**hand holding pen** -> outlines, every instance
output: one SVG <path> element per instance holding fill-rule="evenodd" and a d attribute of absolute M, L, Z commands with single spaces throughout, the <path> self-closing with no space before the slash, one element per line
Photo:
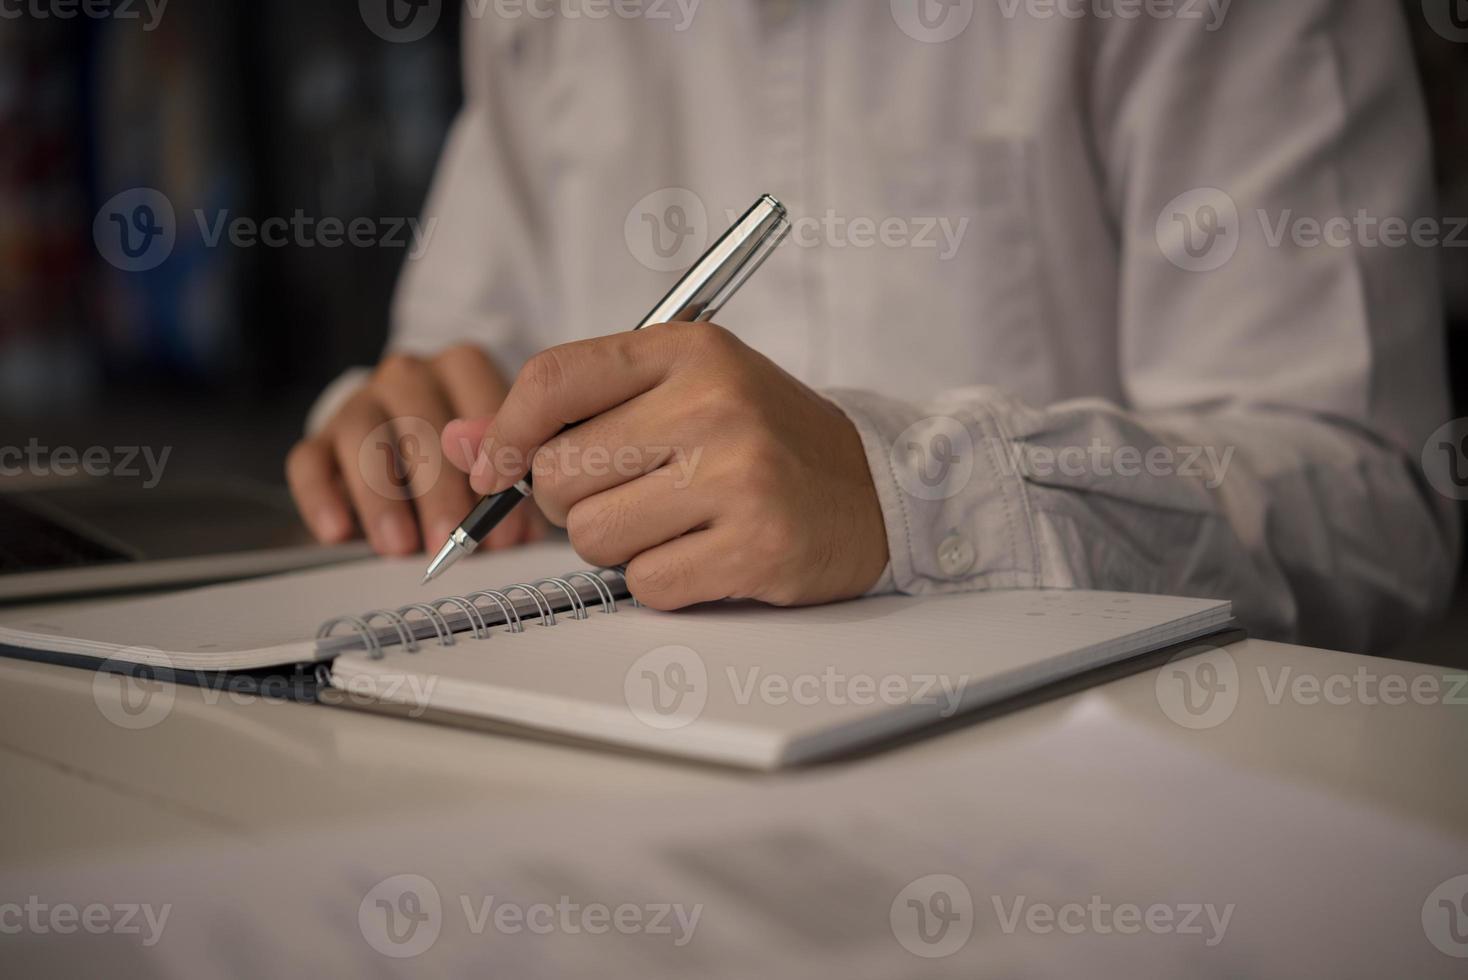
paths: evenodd
<path fill-rule="evenodd" d="M 626 565 L 629 587 L 650 608 L 669 609 L 725 598 L 750 598 L 787 606 L 859 596 L 877 581 L 887 561 L 886 533 L 861 438 L 845 413 L 723 329 L 698 319 L 719 306 L 759 262 L 740 264 L 741 274 L 689 288 L 686 278 L 664 303 L 703 295 L 694 314 L 628 332 L 554 347 L 527 361 L 493 419 L 461 420 L 445 428 L 443 448 L 450 462 L 469 473 L 486 511 L 508 490 L 517 504 L 533 470 L 533 497 L 549 521 L 565 528 L 580 556 L 596 566 Z M 565 465 L 590 453 L 638 460 L 636 469 Z M 772 214 L 783 220 L 764 200 L 730 231 L 732 235 L 749 218 Z M 774 245 L 761 235 L 750 253 L 761 260 Z M 473 549 L 451 541 L 439 556 Z M 564 419 L 586 420 L 565 429 Z"/>
<path fill-rule="evenodd" d="M 697 322 L 711 320 L 766 259 L 789 231 L 790 225 L 784 205 L 769 195 L 764 195 L 704 253 L 633 331 L 668 322 Z M 429 565 L 422 581 L 426 584 L 473 550 L 534 491 L 530 474 L 480 501 L 446 540 Z M 491 462 L 486 455 L 481 467 Z"/>

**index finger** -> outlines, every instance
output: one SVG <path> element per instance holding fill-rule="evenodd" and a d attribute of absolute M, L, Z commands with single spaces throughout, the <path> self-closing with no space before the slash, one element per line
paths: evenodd
<path fill-rule="evenodd" d="M 529 359 L 520 372 L 485 435 L 471 478 L 476 493 L 495 494 L 517 483 L 528 471 L 534 451 L 564 428 L 603 413 L 661 384 L 669 375 L 677 357 L 674 325 L 661 325 L 553 347 Z"/>

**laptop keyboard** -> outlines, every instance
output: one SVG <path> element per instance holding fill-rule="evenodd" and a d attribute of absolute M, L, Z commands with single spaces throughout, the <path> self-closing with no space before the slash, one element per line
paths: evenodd
<path fill-rule="evenodd" d="M 87 537 L 34 511 L 6 500 L 4 495 L 0 495 L 0 574 L 79 567 L 129 560 L 130 556 Z"/>

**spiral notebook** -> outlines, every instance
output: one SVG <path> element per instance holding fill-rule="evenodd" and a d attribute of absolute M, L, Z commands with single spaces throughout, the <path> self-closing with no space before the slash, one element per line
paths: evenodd
<path fill-rule="evenodd" d="M 312 663 L 324 682 L 344 692 L 341 702 L 441 721 L 515 729 L 763 769 L 817 760 L 946 719 L 1097 667 L 1218 632 L 1232 620 L 1226 601 L 1089 592 L 1019 590 L 930 597 L 884 596 L 812 608 L 780 609 L 748 603 L 719 603 L 671 614 L 638 607 L 617 571 L 583 569 L 565 545 L 544 545 L 462 561 L 436 582 L 431 598 L 420 588 L 421 560 L 370 561 L 146 598 L 0 617 L 0 645 L 87 660 L 197 671 L 236 671 Z"/>

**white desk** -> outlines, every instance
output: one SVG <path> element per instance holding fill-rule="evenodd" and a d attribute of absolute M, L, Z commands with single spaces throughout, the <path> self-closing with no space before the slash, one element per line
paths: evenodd
<path fill-rule="evenodd" d="M 271 843 L 298 834 L 392 821 L 411 823 L 466 809 L 497 815 L 552 802 L 576 812 L 654 813 L 677 798 L 735 789 L 749 800 L 841 773 L 862 773 L 875 784 L 914 766 L 959 760 L 1058 726 L 1080 695 L 1071 695 L 845 763 L 768 777 L 430 725 L 355 711 L 287 703 L 238 703 L 226 694 L 207 704 L 208 691 L 178 686 L 166 718 L 147 728 L 126 731 L 103 716 L 93 696 L 93 674 L 72 669 L 0 659 L 0 781 L 6 789 L 0 824 L 0 866 L 34 871 L 128 855 L 140 845 Z M 1168 716 L 1155 669 L 1116 680 L 1085 694 L 1127 721 L 1199 753 L 1206 765 L 1263 776 L 1366 804 L 1461 845 L 1462 867 L 1443 869 L 1443 878 L 1468 872 L 1468 685 L 1456 685 L 1451 670 L 1249 640 L 1226 649 L 1237 677 L 1231 709 L 1202 719 L 1209 727 L 1187 728 Z M 1225 817 L 1201 809 L 1187 818 L 1203 835 Z M 1326 692 L 1312 704 L 1312 682 L 1290 689 L 1302 673 L 1323 683 Z M 1441 956 L 1446 976 L 1468 962 Z"/>

